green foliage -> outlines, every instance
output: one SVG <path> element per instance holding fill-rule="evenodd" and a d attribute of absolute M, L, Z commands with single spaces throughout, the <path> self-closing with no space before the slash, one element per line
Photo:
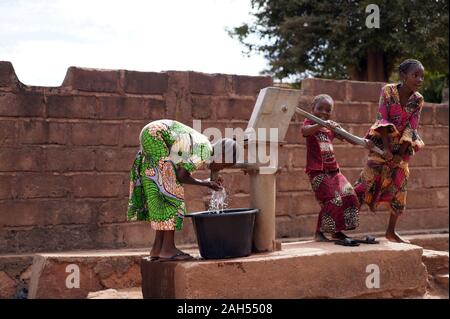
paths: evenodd
<path fill-rule="evenodd" d="M 247 54 L 254 52 L 262 54 L 269 62 L 270 68 L 264 72 L 272 75 L 279 79 L 294 78 L 300 79 L 309 76 L 315 76 L 339 79 L 348 78 L 352 70 L 360 71 L 367 67 L 368 52 L 378 52 L 382 55 L 385 72 L 388 76 L 404 58 L 415 58 L 421 60 L 427 70 L 448 75 L 449 36 L 448 23 L 448 0 L 400 0 L 396 1 L 378 0 L 251 0 L 255 22 L 233 28 L 229 33 L 245 46 Z M 364 11 L 369 4 L 377 4 L 380 9 L 380 28 L 366 28 L 366 19 L 369 14 Z"/>

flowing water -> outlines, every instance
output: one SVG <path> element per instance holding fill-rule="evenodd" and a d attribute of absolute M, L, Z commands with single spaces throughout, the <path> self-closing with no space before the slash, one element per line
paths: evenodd
<path fill-rule="evenodd" d="M 208 210 L 214 213 L 222 213 L 225 208 L 227 208 L 228 204 L 228 197 L 225 188 L 220 189 L 222 190 L 216 191 L 212 191 L 211 197 L 210 199 L 209 206 Z"/>

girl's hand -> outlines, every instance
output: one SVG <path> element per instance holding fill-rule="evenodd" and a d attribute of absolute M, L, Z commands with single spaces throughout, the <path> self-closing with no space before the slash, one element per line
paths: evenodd
<path fill-rule="evenodd" d="M 398 155 L 394 155 L 392 161 L 397 164 L 398 164 L 403 160 L 402 156 Z"/>
<path fill-rule="evenodd" d="M 364 139 L 365 143 L 365 148 L 369 149 L 370 151 L 375 145 L 372 141 L 368 139 Z"/>
<path fill-rule="evenodd" d="M 337 123 L 331 120 L 327 120 L 326 123 L 327 121 L 328 128 L 332 129 L 333 128 L 342 128 L 339 123 Z"/>
<path fill-rule="evenodd" d="M 390 150 L 384 150 L 383 155 L 383 156 L 387 161 L 391 161 L 393 159 L 393 155 Z"/>
<path fill-rule="evenodd" d="M 206 185 L 207 186 L 211 189 L 215 191 L 220 191 L 218 190 L 222 189 L 222 186 L 217 182 L 212 181 L 208 181 Z"/>

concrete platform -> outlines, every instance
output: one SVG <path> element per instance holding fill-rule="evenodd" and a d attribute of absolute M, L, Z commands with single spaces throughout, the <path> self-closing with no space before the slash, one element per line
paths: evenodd
<path fill-rule="evenodd" d="M 214 260 L 201 260 L 178 262 L 152 262 L 144 257 L 141 262 L 143 298 L 216 298 L 221 299 L 262 298 L 403 298 L 424 295 L 427 285 L 427 274 L 425 266 L 422 262 L 422 248 L 414 245 L 392 243 L 382 239 L 379 245 L 361 245 L 357 247 L 346 247 L 327 243 L 307 242 L 283 244 L 281 251 L 265 254 L 256 254 L 245 258 Z M 374 274 L 369 265 L 378 266 L 380 276 L 379 288 L 368 288 L 366 282 Z"/>
<path fill-rule="evenodd" d="M 141 285 L 140 266 L 140 260 L 145 256 L 149 256 L 149 250 L 136 249 L 134 250 L 121 250 L 87 251 L 61 253 L 43 254 L 36 255 L 33 261 L 28 299 L 72 298 L 86 298 L 92 292 L 108 289 L 123 289 L 136 287 Z M 78 273 L 79 285 L 76 285 L 76 272 Z"/>

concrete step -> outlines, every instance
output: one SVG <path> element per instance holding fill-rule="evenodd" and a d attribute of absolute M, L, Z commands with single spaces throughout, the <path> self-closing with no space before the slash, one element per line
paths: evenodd
<path fill-rule="evenodd" d="M 140 259 L 149 255 L 149 250 L 135 249 L 129 250 L 114 250 L 58 253 L 46 254 L 39 254 L 34 257 L 28 298 L 33 299 L 37 299 L 44 298 L 48 299 L 55 298 L 87 298 L 89 293 L 111 288 L 116 289 L 121 289 L 137 287 L 141 285 L 140 266 Z"/>
<path fill-rule="evenodd" d="M 433 277 L 440 274 L 449 274 L 449 252 L 424 249 L 423 252 L 422 259 L 427 269 L 429 275 Z"/>
<path fill-rule="evenodd" d="M 147 298 L 259 298 L 401 298 L 425 295 L 427 283 L 427 274 L 422 259 L 422 248 L 414 245 L 392 243 L 382 239 L 378 245 L 361 245 L 357 247 L 347 247 L 335 245 L 331 243 L 303 242 L 282 244 L 282 251 L 264 254 L 256 254 L 243 258 L 216 260 L 199 260 L 179 262 L 152 262 L 145 258 L 141 262 L 143 296 Z M 379 272 L 379 286 L 374 278 Z"/>
<path fill-rule="evenodd" d="M 149 254 L 150 248 L 141 249 L 123 249 L 80 251 L 53 253 L 29 254 L 18 254 L 0 255 L 0 298 L 84 298 L 88 297 L 89 293 L 109 289 L 119 290 L 140 286 L 141 282 L 140 263 L 141 259 Z M 432 277 L 433 285 L 437 287 L 441 286 L 437 281 L 444 279 L 433 280 L 435 276 L 448 274 L 448 252 L 433 252 L 425 250 L 422 259 Z M 426 247 L 432 247 L 445 248 L 446 242 L 448 248 L 448 234 L 411 234 L 406 237 L 415 243 L 420 243 Z M 67 266 L 72 264 L 79 266 L 80 274 L 80 288 L 67 288 L 65 282 L 71 272 L 70 268 L 66 273 Z M 191 244 L 178 247 L 192 254 L 199 255 L 197 248 Z M 285 250 L 290 249 L 299 244 L 309 242 L 304 240 L 300 242 L 286 242 L 282 244 Z M 355 248 L 344 247 L 346 251 L 359 251 Z M 333 246 L 327 245 L 323 250 L 328 252 Z M 357 249 L 371 248 L 366 245 L 357 247 Z M 33 279 L 31 284 L 32 273 Z"/>
<path fill-rule="evenodd" d="M 122 289 L 110 289 L 93 292 L 89 293 L 87 297 L 89 299 L 142 299 L 142 291 L 141 287 L 134 287 L 136 288 Z"/>
<path fill-rule="evenodd" d="M 423 247 L 424 249 L 440 251 L 449 251 L 449 236 L 448 231 L 447 233 L 437 234 L 421 234 L 409 235 L 405 236 L 405 239 L 408 239 L 412 244 Z"/>
<path fill-rule="evenodd" d="M 444 274 L 446 275 L 438 275 L 434 278 L 437 284 L 439 284 L 441 287 L 442 288 L 448 291 L 449 287 L 449 274 Z"/>

